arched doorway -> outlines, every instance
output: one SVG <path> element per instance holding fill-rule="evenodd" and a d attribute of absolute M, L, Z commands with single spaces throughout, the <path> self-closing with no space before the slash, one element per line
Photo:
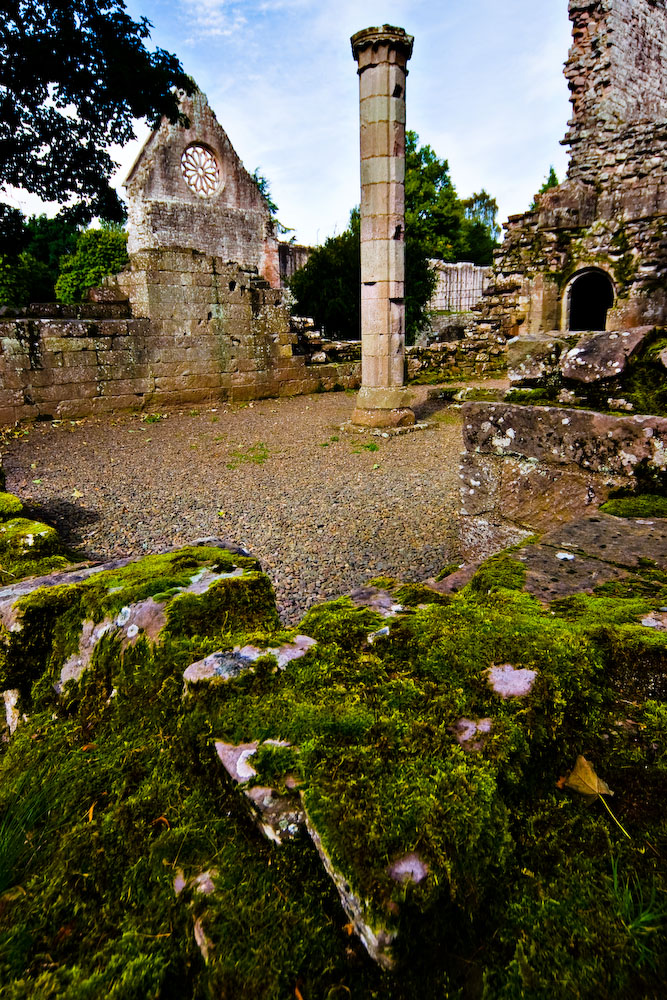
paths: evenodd
<path fill-rule="evenodd" d="M 568 328 L 573 331 L 606 330 L 607 311 L 612 307 L 614 300 L 614 287 L 612 281 L 604 271 L 597 269 L 590 269 L 575 277 L 569 288 L 569 319 Z"/>

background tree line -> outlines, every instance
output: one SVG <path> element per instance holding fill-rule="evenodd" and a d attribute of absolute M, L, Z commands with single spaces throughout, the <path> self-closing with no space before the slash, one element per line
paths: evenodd
<path fill-rule="evenodd" d="M 429 145 L 420 146 L 417 134 L 408 130 L 406 135 L 405 226 L 406 263 L 406 321 L 408 342 L 413 342 L 415 334 L 425 325 L 427 307 L 438 279 L 429 261 L 437 258 L 446 262 L 466 261 L 480 265 L 491 264 L 499 233 L 496 201 L 484 190 L 464 200 L 459 198 L 450 176 L 448 162 L 439 158 Z M 305 267 L 295 274 L 290 283 L 295 300 L 294 312 L 313 317 L 315 324 L 326 331 L 327 336 L 354 339 L 360 336 L 360 228 L 359 209 L 351 211 L 349 227 L 342 233 L 329 238 L 314 251 Z"/>

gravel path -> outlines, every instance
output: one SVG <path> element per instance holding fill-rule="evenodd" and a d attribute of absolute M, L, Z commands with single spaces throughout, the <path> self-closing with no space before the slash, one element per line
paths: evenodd
<path fill-rule="evenodd" d="M 429 420 L 429 429 L 387 439 L 341 433 L 340 428 L 353 409 L 353 396 L 342 392 L 241 404 L 222 404 L 189 412 L 172 412 L 152 424 L 134 414 L 55 424 L 37 424 L 7 443 L 3 460 L 9 490 L 20 495 L 42 518 L 55 524 L 69 543 L 78 546 L 88 558 L 102 559 L 157 550 L 212 534 L 241 544 L 262 560 L 276 588 L 279 609 L 286 623 L 295 623 L 310 604 L 345 593 L 380 573 L 415 581 L 433 575 L 458 556 L 458 467 L 461 444 L 460 411 L 437 402 L 425 403 L 418 416 Z"/>

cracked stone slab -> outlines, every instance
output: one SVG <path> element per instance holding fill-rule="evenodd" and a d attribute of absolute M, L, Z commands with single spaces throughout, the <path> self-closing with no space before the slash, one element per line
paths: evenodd
<path fill-rule="evenodd" d="M 628 331 L 608 331 L 587 333 L 578 340 L 576 345 L 563 355 L 560 362 L 560 367 L 563 377 L 583 383 L 589 383 L 619 376 L 624 371 L 628 362 L 652 331 L 654 327 L 638 327 Z"/>
<path fill-rule="evenodd" d="M 559 550 L 552 546 L 537 543 L 529 545 L 516 552 L 513 557 L 522 562 L 526 568 L 525 590 L 546 604 L 553 600 L 579 592 L 590 593 L 600 584 L 632 576 L 631 571 L 581 553 L 575 553 L 573 559 L 558 559 Z"/>
<path fill-rule="evenodd" d="M 589 556 L 628 568 L 637 568 L 642 560 L 649 559 L 662 569 L 667 570 L 667 518 L 636 519 L 620 518 L 597 511 L 594 515 L 559 526 L 541 538 L 542 544 L 552 546 L 560 550 L 567 550 L 584 553 Z"/>

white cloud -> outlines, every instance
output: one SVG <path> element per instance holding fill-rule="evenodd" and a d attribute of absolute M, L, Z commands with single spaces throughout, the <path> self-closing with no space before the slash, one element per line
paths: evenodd
<path fill-rule="evenodd" d="M 229 0 L 183 0 L 183 6 L 186 19 L 190 24 L 192 30 L 192 37 L 186 41 L 191 43 L 202 38 L 223 37 L 228 37 L 239 31 L 246 23 L 246 18 L 241 9 L 243 5 Z"/>

